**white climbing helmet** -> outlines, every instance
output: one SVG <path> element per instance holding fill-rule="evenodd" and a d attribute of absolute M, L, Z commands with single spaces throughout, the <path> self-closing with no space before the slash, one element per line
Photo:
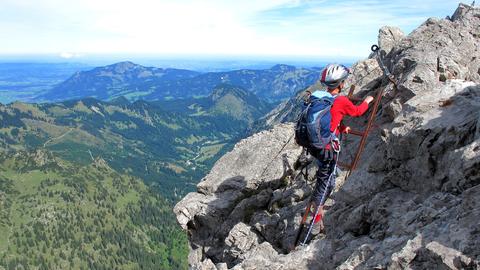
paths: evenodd
<path fill-rule="evenodd" d="M 321 78 L 320 80 L 323 85 L 330 89 L 333 89 L 339 86 L 341 82 L 345 80 L 349 75 L 350 73 L 350 69 L 342 65 L 338 64 L 328 64 L 324 69 L 321 74 Z"/>

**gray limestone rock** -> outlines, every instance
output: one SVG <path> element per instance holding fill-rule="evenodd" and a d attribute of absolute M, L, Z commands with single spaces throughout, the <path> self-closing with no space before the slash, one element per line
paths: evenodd
<path fill-rule="evenodd" d="M 401 29 L 397 27 L 387 26 L 383 26 L 379 31 L 378 40 L 378 44 L 381 49 L 385 51 L 386 55 L 387 54 L 392 50 L 394 46 L 400 42 L 405 36 L 405 35 Z"/>
<path fill-rule="evenodd" d="M 232 257 L 234 261 L 243 261 L 245 258 L 245 254 L 250 250 L 259 245 L 259 238 L 252 228 L 247 225 L 243 223 L 237 223 L 231 230 L 225 240 L 226 247 L 225 251 L 227 255 Z"/>
<path fill-rule="evenodd" d="M 345 180 L 345 171 L 338 175 L 336 189 L 326 204 L 325 232 L 316 236 L 304 246 L 293 247 L 302 217 L 314 184 L 315 164 L 308 165 L 309 178 L 305 173 L 305 158 L 300 147 L 293 142 L 293 124 L 277 124 L 275 118 L 292 122 L 291 114 L 297 110 L 295 102 L 286 103 L 269 116 L 272 129 L 258 133 L 240 142 L 216 163 L 209 174 L 198 184 L 197 192 L 190 193 L 174 207 L 174 211 L 182 228 L 188 231 L 191 249 L 188 263 L 194 269 L 480 269 L 480 82 L 479 63 L 480 9 L 461 4 L 451 19 L 429 19 L 407 37 L 392 28 L 382 28 L 379 43 L 387 52 L 384 60 L 398 83 L 398 90 L 384 77 L 375 59 L 367 59 L 354 65 L 348 84 L 357 84 L 355 96 L 364 97 L 384 88 L 388 91 L 383 98 L 374 128 L 370 134 L 359 165 L 349 178 Z M 347 162 L 354 153 L 359 140 L 349 135 L 344 141 L 340 160 Z M 364 128 L 366 118 L 346 119 L 346 123 L 356 129 Z"/>

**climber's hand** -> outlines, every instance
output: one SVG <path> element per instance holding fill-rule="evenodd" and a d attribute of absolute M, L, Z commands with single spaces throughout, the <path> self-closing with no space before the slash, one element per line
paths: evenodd
<path fill-rule="evenodd" d="M 367 96 L 364 100 L 366 102 L 367 102 L 368 105 L 370 103 L 375 99 L 371 96 Z"/>
<path fill-rule="evenodd" d="M 345 126 L 344 133 L 348 134 L 349 132 L 350 134 L 351 129 L 348 125 L 346 128 Z"/>

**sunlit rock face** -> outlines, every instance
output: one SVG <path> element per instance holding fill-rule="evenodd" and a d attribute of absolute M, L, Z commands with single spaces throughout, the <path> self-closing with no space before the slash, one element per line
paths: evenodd
<path fill-rule="evenodd" d="M 383 88 L 387 91 L 382 100 L 375 127 L 370 135 L 359 166 L 345 182 L 345 172 L 339 173 L 336 190 L 327 202 L 325 221 L 325 232 L 317 235 L 306 245 L 292 249 L 301 218 L 314 184 L 315 164 L 308 165 L 300 147 L 293 140 L 293 123 L 278 124 L 294 120 L 284 116 L 294 113 L 296 102 L 281 105 L 270 117 L 275 120 L 275 114 L 282 115 L 277 123 L 271 121 L 273 128 L 256 134 L 238 143 L 233 150 L 219 160 L 208 175 L 198 185 L 197 192 L 188 194 L 174 209 L 178 222 L 189 234 L 191 250 L 189 260 L 191 269 L 443 269 L 476 269 L 480 267 L 480 72 L 480 9 L 461 4 L 452 17 L 445 19 L 430 19 L 406 37 L 396 28 L 382 28 L 378 41 L 385 53 L 385 63 L 398 82 L 398 90 L 384 77 L 375 58 L 369 58 L 354 65 L 348 84 L 357 84 L 355 94 L 359 97 L 370 95 Z M 343 145 L 342 159 L 348 161 L 358 139 L 350 137 Z M 363 119 L 346 120 L 354 129 L 362 129 L 367 121 Z"/>

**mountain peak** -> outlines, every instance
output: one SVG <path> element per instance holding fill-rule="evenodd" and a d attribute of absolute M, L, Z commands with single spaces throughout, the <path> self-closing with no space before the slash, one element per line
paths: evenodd
<path fill-rule="evenodd" d="M 115 72 L 120 73 L 124 73 L 130 70 L 138 68 L 144 68 L 143 66 L 136 64 L 130 61 L 122 61 L 124 62 L 119 62 L 108 66 L 105 68 L 109 69 L 113 69 Z"/>
<path fill-rule="evenodd" d="M 120 97 L 113 98 L 113 99 L 108 102 L 115 105 L 129 105 L 130 103 L 130 101 L 124 96 L 118 96 Z"/>
<path fill-rule="evenodd" d="M 276 64 L 278 65 L 274 65 L 271 69 L 271 70 L 276 71 L 292 71 L 296 69 L 294 66 L 283 64 Z"/>
<path fill-rule="evenodd" d="M 231 94 L 242 99 L 250 94 L 248 91 L 240 87 L 225 83 L 224 83 L 217 85 L 213 90 L 210 96 L 211 96 L 212 101 L 215 101 L 229 94 Z"/>
<path fill-rule="evenodd" d="M 230 115 L 237 119 L 247 120 L 250 123 L 265 113 L 265 111 L 269 108 L 268 104 L 260 99 L 253 93 L 241 87 L 223 83 L 216 86 L 210 96 L 211 102 L 213 102 L 213 106 L 211 110 L 217 113 Z"/>

